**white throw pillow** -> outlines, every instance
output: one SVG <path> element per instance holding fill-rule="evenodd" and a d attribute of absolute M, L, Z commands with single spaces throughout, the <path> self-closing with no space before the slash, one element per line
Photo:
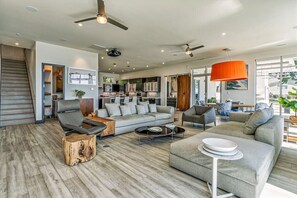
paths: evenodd
<path fill-rule="evenodd" d="M 146 113 L 145 108 L 145 106 L 143 105 L 136 105 L 137 113 L 138 114 L 145 114 Z"/>
<path fill-rule="evenodd" d="M 131 114 L 136 114 L 137 112 L 136 107 L 136 103 L 134 102 L 128 102 L 130 103 L 125 103 L 126 106 L 127 104 L 130 108 Z"/>
<path fill-rule="evenodd" d="M 129 105 L 123 105 L 121 106 L 120 107 L 120 108 L 122 116 L 129 115 L 131 115 L 132 114 L 130 109 Z"/>
<path fill-rule="evenodd" d="M 110 117 L 119 116 L 121 116 L 121 110 L 120 112 L 119 104 L 110 103 L 106 103 L 105 106 L 107 110 Z"/>
<path fill-rule="evenodd" d="M 144 105 L 145 109 L 145 112 L 148 113 L 149 111 L 149 106 L 148 108 L 149 102 L 147 101 L 145 102 L 138 102 L 139 105 Z"/>
<path fill-rule="evenodd" d="M 153 113 L 157 112 L 157 109 L 156 104 L 151 104 L 147 105 L 149 106 L 149 110 L 152 114 Z"/>

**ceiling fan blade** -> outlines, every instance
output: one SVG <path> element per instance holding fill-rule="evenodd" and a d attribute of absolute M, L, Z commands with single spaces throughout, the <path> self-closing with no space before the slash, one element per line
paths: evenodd
<path fill-rule="evenodd" d="M 102 0 L 97 0 L 98 12 L 98 14 L 102 15 L 106 15 L 105 12 L 105 8 L 104 1 Z"/>
<path fill-rule="evenodd" d="M 193 57 L 193 54 L 191 53 L 188 55 L 191 57 Z"/>
<path fill-rule="evenodd" d="M 94 20 L 98 17 L 89 17 L 91 18 L 87 18 L 80 20 L 73 22 L 75 23 L 80 23 L 92 20 Z"/>
<path fill-rule="evenodd" d="M 200 48 L 203 48 L 205 46 L 203 45 L 199 46 L 198 46 L 190 49 L 193 50 L 191 51 L 196 50 Z"/>
<path fill-rule="evenodd" d="M 107 17 L 108 21 L 107 19 L 108 23 L 112 24 L 124 30 L 128 30 L 128 27 L 127 27 L 120 23 L 108 17 L 108 19 Z"/>

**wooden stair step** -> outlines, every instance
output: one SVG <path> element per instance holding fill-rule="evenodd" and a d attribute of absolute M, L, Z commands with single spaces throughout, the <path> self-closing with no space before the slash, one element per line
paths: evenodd
<path fill-rule="evenodd" d="M 5 87 L 1 86 L 1 90 L 7 92 L 30 92 L 30 88 L 28 86 L 27 88 L 23 87 Z"/>
<path fill-rule="evenodd" d="M 1 110 L 0 116 L 1 115 L 17 114 L 27 113 L 31 114 L 29 113 L 34 113 L 32 108 L 25 108 L 21 109 L 17 109 Z"/>
<path fill-rule="evenodd" d="M 29 84 L 28 78 L 26 79 L 2 79 L 2 83 L 5 84 L 17 84 L 15 85 L 22 84 Z"/>
<path fill-rule="evenodd" d="M 30 99 L 31 99 L 31 95 L 19 96 L 21 95 L 1 95 L 1 100 L 8 100 L 6 99 L 13 100 L 20 100 L 25 99 L 23 100 Z"/>
<path fill-rule="evenodd" d="M 3 81 L 6 82 L 7 80 L 22 81 L 28 81 L 28 77 L 20 77 L 6 76 L 2 76 L 2 83 Z"/>
<path fill-rule="evenodd" d="M 17 60 L 7 59 L 3 58 L 2 61 L 3 62 L 10 62 L 19 63 L 23 63 L 26 61 L 22 60 Z"/>
<path fill-rule="evenodd" d="M 2 66 L 2 72 L 3 70 L 8 71 L 22 71 L 27 72 L 27 71 L 26 67 L 22 68 L 18 67 L 13 67 L 9 66 L 9 67 Z"/>
<path fill-rule="evenodd" d="M 15 104 L 9 105 L 11 104 L 2 105 L 1 103 L 1 110 L 17 109 L 28 108 L 33 108 L 33 105 L 31 104 Z"/>
<path fill-rule="evenodd" d="M 1 99 L 1 104 L 3 105 L 10 104 L 8 105 L 13 104 L 32 104 L 32 100 L 30 99 L 3 99 L 2 101 Z"/>
<path fill-rule="evenodd" d="M 3 88 L 30 88 L 29 85 L 29 83 L 28 82 L 24 83 L 5 83 L 7 82 L 1 84 L 2 89 Z"/>
<path fill-rule="evenodd" d="M 25 119 L 14 120 L 4 121 L 0 121 L 0 126 L 9 126 L 14 125 L 29 124 L 33 124 L 35 123 L 35 119 L 33 118 L 29 118 Z"/>
<path fill-rule="evenodd" d="M 1 121 L 5 121 L 14 120 L 23 119 L 34 118 L 34 114 L 32 113 L 21 113 L 17 114 L 13 114 L 1 115 Z"/>
<path fill-rule="evenodd" d="M 2 73 L 2 77 L 16 77 L 14 78 L 22 77 L 26 77 L 27 78 L 28 77 L 26 73 L 21 74 L 15 73 Z"/>
<path fill-rule="evenodd" d="M 22 74 L 25 75 L 23 74 L 27 75 L 27 71 L 23 70 L 25 71 L 12 70 L 8 70 L 2 69 L 2 75 L 11 74 L 20 74 L 20 75 Z"/>
<path fill-rule="evenodd" d="M 1 96 L 31 96 L 31 93 L 29 92 L 3 92 L 2 91 Z"/>

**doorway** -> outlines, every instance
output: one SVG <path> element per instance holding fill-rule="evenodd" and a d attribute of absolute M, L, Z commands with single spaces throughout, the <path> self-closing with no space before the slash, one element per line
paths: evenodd
<path fill-rule="evenodd" d="M 65 66 L 63 65 L 53 64 L 43 63 L 42 66 L 42 102 L 43 100 L 42 107 L 42 121 L 44 122 L 46 117 L 47 118 L 56 117 L 56 104 L 58 100 L 60 100 L 64 99 L 65 87 L 66 80 L 65 76 Z"/>

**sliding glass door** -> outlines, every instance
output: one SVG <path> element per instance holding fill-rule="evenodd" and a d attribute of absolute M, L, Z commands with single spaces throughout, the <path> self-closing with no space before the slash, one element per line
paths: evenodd
<path fill-rule="evenodd" d="M 220 102 L 221 100 L 221 84 L 220 82 L 216 82 L 210 81 L 210 78 L 211 68 L 205 67 L 203 68 L 193 69 L 192 74 L 193 72 L 192 79 L 192 104 L 199 103 L 213 103 Z"/>
<path fill-rule="evenodd" d="M 276 115 L 294 115 L 293 111 L 287 108 L 282 108 L 278 101 L 278 97 L 286 97 L 290 98 L 289 92 L 294 92 L 294 88 L 297 88 L 297 71 L 296 67 L 297 59 L 297 55 L 295 56 L 280 57 L 269 59 L 256 60 L 257 77 L 256 86 L 256 99 L 257 103 L 262 102 L 272 105 Z"/>

